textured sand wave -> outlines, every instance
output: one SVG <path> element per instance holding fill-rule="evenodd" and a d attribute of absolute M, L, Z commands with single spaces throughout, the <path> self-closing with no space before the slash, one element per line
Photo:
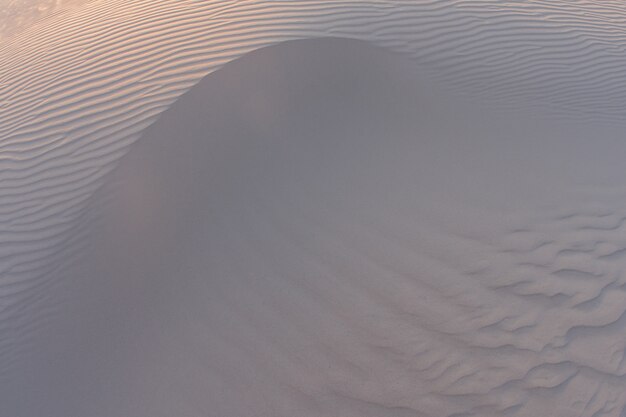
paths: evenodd
<path fill-rule="evenodd" d="M 624 405 L 624 307 L 622 212 L 619 162 L 623 153 L 619 143 L 626 89 L 623 79 L 626 9 L 617 2 L 533 2 L 497 4 L 477 1 L 403 2 L 300 1 L 296 2 L 207 2 L 167 1 L 96 2 L 50 19 L 0 44 L 0 258 L 2 298 L 0 356 L 3 377 L 11 377 L 10 368 L 22 370 L 29 335 L 63 310 L 61 270 L 73 262 L 88 230 L 80 220 L 94 191 L 131 145 L 156 118 L 202 77 L 250 51 L 289 39 L 334 36 L 363 39 L 409 55 L 421 70 L 463 97 L 524 113 L 541 112 L 571 124 L 542 130 L 522 126 L 520 137 L 533 136 L 535 145 L 556 132 L 564 139 L 548 144 L 560 158 L 553 171 L 581 163 L 578 186 L 605 186 L 605 195 L 591 194 L 600 208 L 576 210 L 582 199 L 558 200 L 557 215 L 545 210 L 513 216 L 517 227 L 484 216 L 484 231 L 468 233 L 442 228 L 424 243 L 405 230 L 416 214 L 406 213 L 406 221 L 380 225 L 333 221 L 305 221 L 287 209 L 277 210 L 274 201 L 257 202 L 259 213 L 230 214 L 220 221 L 234 230 L 217 230 L 241 248 L 251 232 L 275 242 L 257 261 L 289 253 L 302 262 L 295 270 L 311 263 L 329 277 L 371 275 L 366 284 L 343 282 L 345 298 L 359 289 L 363 295 L 359 307 L 345 312 L 332 293 L 340 284 L 331 281 L 309 291 L 320 294 L 307 308 L 327 322 L 344 317 L 338 327 L 318 328 L 291 306 L 282 307 L 294 320 L 279 319 L 285 314 L 256 304 L 268 300 L 279 305 L 290 302 L 284 281 L 253 283 L 262 296 L 250 309 L 231 313 L 244 316 L 241 334 L 226 327 L 222 350 L 251 342 L 241 339 L 251 327 L 271 327 L 275 318 L 289 344 L 300 343 L 293 323 L 301 323 L 333 340 L 354 328 L 365 333 L 351 339 L 330 381 L 321 372 L 294 386 L 275 375 L 275 386 L 258 395 L 292 401 L 317 415 L 334 415 L 321 398 L 356 415 L 479 415 L 594 415 L 619 416 Z M 273 357 L 258 375 L 280 372 L 282 356 L 295 365 L 301 359 L 296 350 L 259 336 L 265 353 L 232 354 L 231 363 L 249 355 L 252 368 Z M 412 290 L 405 277 L 422 269 L 442 282 L 420 284 Z M 568 147 L 602 136 L 602 149 L 576 148 L 588 152 L 580 159 Z M 355 265 L 328 262 L 334 248 L 346 250 Z M 379 328 L 370 328 L 368 309 L 381 304 Z M 381 288 L 376 279 L 383 275 L 397 288 Z M 211 415 L 212 410 L 187 410 L 189 415 Z M 462 148 L 462 158 L 473 158 L 471 150 Z M 325 387 L 326 391 L 305 392 L 315 386 Z M 565 130 L 583 132 L 569 139 Z M 415 258 L 420 250 L 433 259 Z M 236 401 L 236 391 L 224 397 Z M 360 386 L 345 382 L 362 379 Z M 243 381 L 232 385 L 244 390 Z M 504 121 L 499 132 L 508 132 Z M 276 230 L 262 230 L 275 223 Z"/>
<path fill-rule="evenodd" d="M 37 24 L 46 18 L 54 18 L 54 14 L 59 14 L 76 7 L 90 0 L 6 0 L 0 7 L 0 42 L 15 35 L 29 26 Z"/>

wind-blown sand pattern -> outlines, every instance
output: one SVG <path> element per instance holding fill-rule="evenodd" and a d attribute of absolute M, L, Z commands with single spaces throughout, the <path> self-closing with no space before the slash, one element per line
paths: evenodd
<path fill-rule="evenodd" d="M 92 0 L 6 0 L 0 7 L 0 41 L 15 35 L 20 31 L 48 17 L 52 17 L 56 14 L 62 13 L 72 9 Z"/>
<path fill-rule="evenodd" d="M 93 1 L 46 18 L 2 40 L 0 50 L 0 415 L 15 416 L 621 416 L 626 415 L 626 198 L 623 127 L 626 106 L 626 8 L 618 2 L 348 1 L 132 1 Z"/>

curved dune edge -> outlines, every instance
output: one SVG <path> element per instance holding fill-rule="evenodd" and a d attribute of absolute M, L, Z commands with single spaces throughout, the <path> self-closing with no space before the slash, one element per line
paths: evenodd
<path fill-rule="evenodd" d="M 251 53 L 201 81 L 147 129 L 83 214 L 82 226 L 72 232 L 86 250 L 67 249 L 79 257 L 47 279 L 65 283 L 48 297 L 66 300 L 35 349 L 24 378 L 3 401 L 23 415 L 77 416 L 144 415 L 330 416 L 499 415 L 585 415 L 624 408 L 623 320 L 626 282 L 615 273 L 622 262 L 621 213 L 608 211 L 618 201 L 606 199 L 604 207 L 577 205 L 578 210 L 523 211 L 521 201 L 532 194 L 533 206 L 554 200 L 552 189 L 576 188 L 577 177 L 590 181 L 594 176 L 564 163 L 576 155 L 583 161 L 591 155 L 583 147 L 565 154 L 546 140 L 494 139 L 512 120 L 497 119 L 436 89 L 403 58 L 358 41 L 330 39 L 290 42 Z M 530 118 L 537 137 L 553 128 Z M 531 162 L 538 179 L 524 173 Z M 515 150 L 536 146 L 527 155 Z M 506 160 L 507 151 L 521 160 Z"/>

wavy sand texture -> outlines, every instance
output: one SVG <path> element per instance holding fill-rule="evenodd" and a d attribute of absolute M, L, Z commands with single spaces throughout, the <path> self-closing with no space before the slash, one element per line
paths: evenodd
<path fill-rule="evenodd" d="M 43 25 L 46 23 L 41 21 L 47 18 L 53 18 L 57 15 L 70 10 L 92 0 L 6 0 L 0 7 L 0 42 L 15 35 L 21 31 L 33 25 Z"/>
<path fill-rule="evenodd" d="M 622 416 L 626 399 L 624 317 L 623 154 L 620 133 L 624 109 L 625 8 L 617 2 L 419 2 L 211 2 L 167 1 L 94 2 L 23 31 L 0 46 L 0 260 L 2 401 L 11 415 L 90 416 L 133 415 L 281 415 L 410 416 L 417 415 Z M 107 184 L 125 205 L 105 211 L 103 223 L 113 222 L 100 252 L 84 254 L 80 249 L 95 238 L 93 193 L 135 140 L 146 131 L 144 139 Z M 336 40 L 262 51 L 206 79 L 150 129 L 145 129 L 203 76 L 250 51 L 286 40 L 326 36 L 359 38 L 406 54 L 421 74 L 413 74 L 408 63 L 362 44 Z M 201 135 L 181 139 L 187 146 L 176 147 L 170 139 L 184 132 L 207 132 L 218 142 L 197 142 Z M 252 100 L 240 100 L 258 85 L 265 86 Z M 500 112 L 484 113 L 496 102 Z"/>

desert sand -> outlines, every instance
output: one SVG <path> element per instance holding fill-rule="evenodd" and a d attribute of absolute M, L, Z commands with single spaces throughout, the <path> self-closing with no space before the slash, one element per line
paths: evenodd
<path fill-rule="evenodd" d="M 0 50 L 0 417 L 282 416 L 626 416 L 626 196 L 623 129 L 626 104 L 624 7 L 617 2 L 544 2 L 493 4 L 473 0 L 433 2 L 380 1 L 214 2 L 133 0 L 78 2 L 2 38 Z"/>

